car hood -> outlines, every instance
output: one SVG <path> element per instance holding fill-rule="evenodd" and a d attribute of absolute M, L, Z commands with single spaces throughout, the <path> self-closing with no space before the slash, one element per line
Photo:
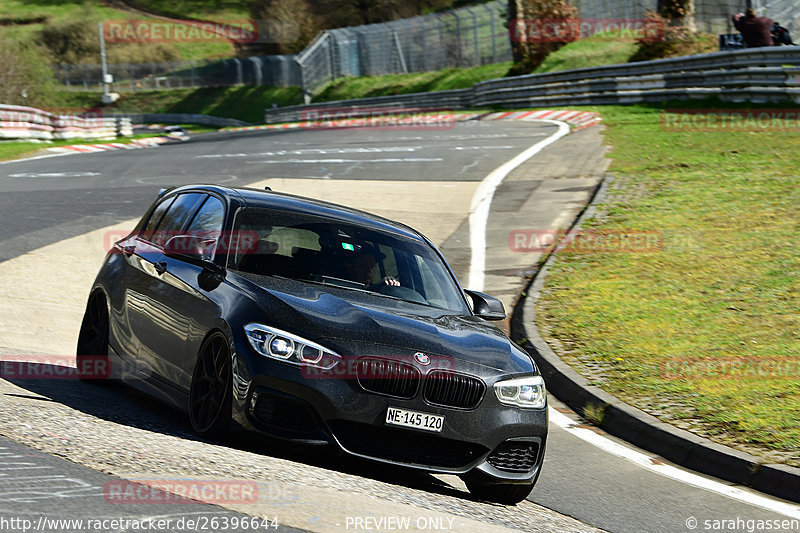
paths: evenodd
<path fill-rule="evenodd" d="M 255 286 L 249 292 L 265 311 L 267 324 L 291 332 L 328 347 L 344 357 L 370 355 L 411 359 L 416 352 L 423 352 L 445 366 L 470 372 L 493 370 L 510 374 L 531 372 L 534 368 L 531 358 L 511 342 L 498 328 L 475 316 L 464 316 L 448 311 L 361 292 L 279 278 L 246 275 L 247 280 Z"/>

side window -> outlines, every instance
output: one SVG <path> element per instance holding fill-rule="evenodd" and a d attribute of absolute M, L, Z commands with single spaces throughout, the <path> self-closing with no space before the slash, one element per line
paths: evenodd
<path fill-rule="evenodd" d="M 155 229 L 150 241 L 159 246 L 163 246 L 169 238 L 176 235 L 183 227 L 198 205 L 206 196 L 200 193 L 186 193 L 178 196 L 172 204 Z"/>
<path fill-rule="evenodd" d="M 217 238 L 221 232 L 223 227 L 225 210 L 222 201 L 215 197 L 209 196 L 192 220 L 184 233 L 201 236 L 208 236 L 213 238 Z"/>
<path fill-rule="evenodd" d="M 170 198 L 163 201 L 156 206 L 141 233 L 142 237 L 146 240 L 152 240 L 152 235 L 164 214 L 173 202 L 175 198 Z"/>

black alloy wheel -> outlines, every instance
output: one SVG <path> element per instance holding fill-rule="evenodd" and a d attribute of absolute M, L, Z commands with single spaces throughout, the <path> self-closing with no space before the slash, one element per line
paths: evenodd
<path fill-rule="evenodd" d="M 216 332 L 206 339 L 201 347 L 191 382 L 189 402 L 189 414 L 191 423 L 195 432 L 202 436 L 214 439 L 218 439 L 225 436 L 230 426 L 231 418 L 231 357 L 227 339 L 221 332 Z"/>

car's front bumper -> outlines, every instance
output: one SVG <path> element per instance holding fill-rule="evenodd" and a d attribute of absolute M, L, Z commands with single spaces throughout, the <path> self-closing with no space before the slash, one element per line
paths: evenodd
<path fill-rule="evenodd" d="M 542 464 L 547 434 L 547 409 L 523 409 L 501 404 L 492 391 L 493 382 L 504 376 L 481 377 L 487 386 L 478 407 L 463 409 L 434 405 L 418 394 L 411 398 L 398 398 L 366 391 L 355 378 L 342 377 L 336 373 L 308 372 L 297 366 L 271 360 L 253 352 L 248 345 L 238 346 L 234 361 L 233 397 L 233 418 L 241 427 L 276 437 L 306 443 L 332 443 L 347 453 L 372 460 L 436 472 L 459 474 L 477 471 L 490 478 L 507 483 L 532 483 Z M 444 417 L 442 432 L 392 426 L 385 422 L 389 406 Z"/>

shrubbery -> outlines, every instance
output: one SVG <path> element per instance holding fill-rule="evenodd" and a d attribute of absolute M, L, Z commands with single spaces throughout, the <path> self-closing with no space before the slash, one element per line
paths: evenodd
<path fill-rule="evenodd" d="M 100 47 L 98 27 L 98 18 L 90 7 L 85 6 L 79 15 L 48 21 L 38 35 L 38 41 L 46 50 L 52 64 L 100 64 Z M 106 48 L 108 63 L 137 63 L 175 61 L 181 57 L 175 45 L 163 43 L 107 43 Z"/>
<path fill-rule="evenodd" d="M 18 105 L 25 104 L 33 106 L 43 106 L 50 105 L 55 92 L 55 82 L 50 68 L 46 65 L 33 47 L 21 44 L 14 40 L 6 37 L 0 37 L 0 103 Z"/>

